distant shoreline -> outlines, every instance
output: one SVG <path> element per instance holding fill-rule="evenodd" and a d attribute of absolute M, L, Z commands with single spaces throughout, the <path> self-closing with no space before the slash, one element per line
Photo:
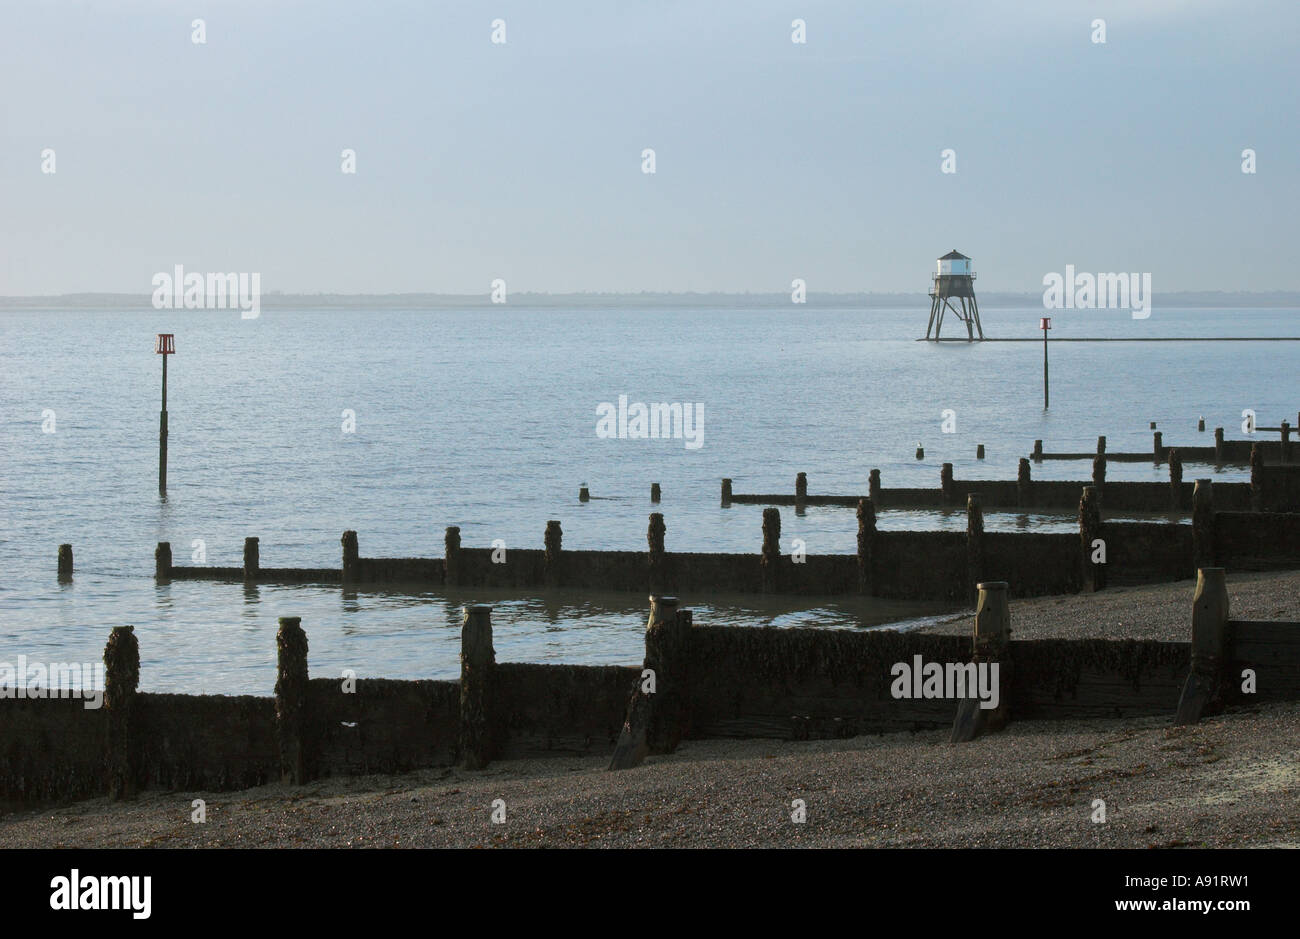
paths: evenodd
<path fill-rule="evenodd" d="M 299 294 L 268 292 L 261 296 L 262 309 L 426 309 L 431 310 L 500 307 L 543 309 L 597 308 L 610 306 L 739 309 L 805 309 L 809 308 L 870 309 L 928 308 L 931 300 L 926 293 L 809 293 L 807 303 L 792 305 L 789 293 L 672 293 L 668 292 L 580 293 L 511 292 L 507 304 L 493 304 L 487 290 L 477 294 L 402 293 L 398 294 Z M 0 310 L 152 310 L 151 294 L 76 293 L 59 295 L 0 297 Z M 1165 308 L 1212 308 L 1269 309 L 1300 307 L 1300 291 L 1238 292 L 1189 291 L 1158 294 L 1158 305 Z M 979 293 L 979 302 L 986 308 L 1043 309 L 1042 293 L 989 292 Z"/>

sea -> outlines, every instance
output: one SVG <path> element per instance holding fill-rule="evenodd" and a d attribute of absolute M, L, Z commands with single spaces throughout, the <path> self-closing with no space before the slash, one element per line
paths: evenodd
<path fill-rule="evenodd" d="M 668 551 L 758 552 L 762 505 L 720 506 L 720 480 L 730 476 L 738 493 L 790 493 L 801 470 L 812 494 L 866 494 L 869 470 L 880 469 L 884 486 L 938 486 L 941 464 L 953 462 L 957 478 L 1011 479 L 1037 438 L 1048 451 L 1093 451 L 1101 433 L 1112 451 L 1149 451 L 1154 420 L 1168 445 L 1210 445 L 1215 425 L 1239 439 L 1248 409 L 1261 427 L 1298 419 L 1297 342 L 1060 342 L 1049 346 L 1050 408 L 1044 410 L 1042 342 L 922 343 L 928 308 L 591 303 L 575 308 L 512 303 L 456 309 L 342 308 L 264 309 L 253 319 L 236 310 L 0 309 L 0 662 L 99 662 L 111 626 L 131 624 L 140 640 L 142 691 L 266 695 L 274 689 L 277 617 L 301 616 L 314 677 L 455 678 L 462 605 L 491 603 L 497 661 L 630 664 L 641 662 L 648 599 L 642 595 L 579 592 L 401 591 L 153 580 L 154 545 L 169 540 L 177 564 L 241 565 L 244 537 L 258 536 L 263 566 L 338 567 L 342 531 L 356 529 L 363 556 L 441 557 L 445 526 L 458 524 L 466 547 L 540 548 L 548 519 L 561 520 L 566 548 L 644 550 L 649 513 L 664 513 Z M 700 624 L 848 629 L 908 626 L 957 613 L 941 606 L 838 597 L 680 596 Z M 1300 336 L 1300 309 L 1161 309 L 1145 320 L 1122 311 L 1055 310 L 1049 339 Z M 783 548 L 802 538 L 809 554 L 852 553 L 857 533 L 852 508 L 782 509 Z M 598 418 L 624 402 L 692 405 L 695 436 L 644 438 L 598 431 Z M 169 465 L 166 499 L 157 487 L 161 359 L 153 350 L 155 333 L 174 333 L 177 352 L 168 359 Z M 1041 340 L 1039 308 L 982 309 L 986 336 Z M 988 512 L 988 530 L 1073 531 L 1074 515 Z M 883 511 L 881 529 L 964 529 L 965 512 Z M 1035 478 L 1089 480 L 1089 461 L 1033 464 Z M 1166 466 L 1111 462 L 1108 479 L 1165 480 Z M 1243 480 L 1246 468 L 1187 464 L 1184 477 Z M 58 583 L 55 558 L 61 542 L 74 545 L 76 571 L 70 583 Z M 649 502 L 652 482 L 662 486 L 661 504 Z"/>

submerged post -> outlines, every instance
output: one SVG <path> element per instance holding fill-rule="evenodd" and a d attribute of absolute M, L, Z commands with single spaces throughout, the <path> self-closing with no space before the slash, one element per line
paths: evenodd
<path fill-rule="evenodd" d="M 162 363 L 161 401 L 159 445 L 159 494 L 165 498 L 167 485 L 167 451 L 168 429 L 167 394 L 167 357 L 175 352 L 174 334 L 157 334 L 155 344 L 155 353 L 163 356 Z"/>
<path fill-rule="evenodd" d="M 858 530 L 857 545 L 857 554 L 859 585 L 859 592 L 865 595 L 872 595 L 874 591 L 872 568 L 873 544 L 876 532 L 876 518 L 873 499 L 859 499 L 857 507 Z"/>
<path fill-rule="evenodd" d="M 721 493 L 721 507 L 729 507 L 732 502 L 732 481 L 729 477 L 722 480 Z"/>
<path fill-rule="evenodd" d="M 113 627 L 103 653 L 104 667 L 104 704 L 107 710 L 107 752 L 109 797 L 114 800 L 133 799 L 136 793 L 136 776 L 130 740 L 131 732 L 131 720 L 139 677 L 139 648 L 133 625 Z"/>
<path fill-rule="evenodd" d="M 342 566 L 341 579 L 344 584 L 357 583 L 360 578 L 360 566 L 359 545 L 356 530 L 346 530 L 341 537 L 342 553 Z"/>
<path fill-rule="evenodd" d="M 460 692 L 460 745 L 462 766 L 470 771 L 485 768 L 494 756 L 493 688 L 495 679 L 495 660 L 492 638 L 491 607 L 487 605 L 474 605 L 463 608 Z"/>
<path fill-rule="evenodd" d="M 985 459 L 985 445 L 981 443 L 977 445 L 976 454 L 976 459 L 980 460 Z"/>
<path fill-rule="evenodd" d="M 444 543 L 444 583 L 449 586 L 457 586 L 460 582 L 462 562 L 460 526 L 449 526 L 445 528 Z"/>
<path fill-rule="evenodd" d="M 1162 432 L 1157 431 L 1153 433 L 1153 454 L 1154 462 L 1158 463 L 1163 461 L 1164 457 L 1164 448 L 1162 442 Z"/>
<path fill-rule="evenodd" d="M 796 511 L 802 511 L 805 505 L 807 497 L 807 476 L 805 472 L 799 472 L 796 478 L 795 495 Z"/>
<path fill-rule="evenodd" d="M 651 502 L 656 504 L 661 501 L 661 489 L 660 484 L 656 482 L 657 483 L 652 483 L 650 495 Z"/>
<path fill-rule="evenodd" d="M 1103 589 L 1106 583 L 1105 566 L 1106 547 L 1102 533 L 1101 490 L 1094 486 L 1083 487 L 1079 508 L 1079 519 L 1082 583 L 1083 590 L 1093 592 Z"/>
<path fill-rule="evenodd" d="M 166 581 L 170 580 L 172 565 L 172 555 L 170 542 L 158 542 L 155 553 L 155 576 L 158 581 Z"/>
<path fill-rule="evenodd" d="M 306 723 L 308 676 L 308 642 L 299 617 L 280 617 L 277 635 L 278 675 L 274 691 L 276 708 L 277 736 L 282 782 L 296 785 L 305 782 L 308 777 L 304 738 Z"/>
<path fill-rule="evenodd" d="M 1193 492 L 1192 503 L 1193 561 L 1194 569 L 1213 567 L 1214 561 L 1214 519 L 1212 482 L 1209 478 L 1196 480 Z"/>
<path fill-rule="evenodd" d="M 1225 664 L 1229 607 L 1224 568 L 1201 568 L 1198 572 L 1196 590 L 1193 601 L 1191 667 L 1182 691 L 1174 723 L 1180 725 L 1195 723 L 1202 717 L 1219 709 L 1223 702 L 1224 683 L 1222 670 Z"/>
<path fill-rule="evenodd" d="M 773 507 L 764 509 L 762 526 L 763 542 L 760 561 L 763 593 L 773 592 L 777 589 L 780 558 L 780 550 L 779 545 L 781 524 L 779 510 Z"/>
<path fill-rule="evenodd" d="M 244 542 L 243 559 L 243 574 L 245 581 L 252 581 L 258 578 L 260 571 L 260 560 L 259 537 L 247 537 Z"/>
<path fill-rule="evenodd" d="M 73 550 L 71 544 L 61 544 L 58 549 L 57 562 L 57 575 L 60 582 L 67 581 L 72 578 L 74 566 L 73 563 Z"/>

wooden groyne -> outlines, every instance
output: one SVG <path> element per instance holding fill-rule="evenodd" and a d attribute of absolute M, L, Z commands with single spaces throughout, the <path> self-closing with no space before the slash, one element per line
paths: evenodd
<path fill-rule="evenodd" d="M 34 804 L 109 795 L 124 799 L 146 789 L 226 791 L 280 780 L 296 785 L 321 777 L 403 772 L 440 765 L 486 766 L 498 759 L 567 754 L 609 755 L 612 769 L 635 765 L 650 754 L 671 752 L 683 738 L 751 737 L 805 740 L 951 727 L 954 742 L 996 730 L 1008 721 L 1165 716 L 1187 722 L 1234 703 L 1300 700 L 1300 623 L 1248 623 L 1229 620 L 1225 592 L 1208 602 L 1204 583 L 1224 573 L 1202 570 L 1190 643 L 1135 640 L 1016 640 L 1005 583 L 982 583 L 972 637 L 893 632 L 705 626 L 669 597 L 652 597 L 642 667 L 500 664 L 493 657 L 490 607 L 465 607 L 459 681 L 361 679 L 310 675 L 308 634 L 296 617 L 281 617 L 274 697 L 139 693 L 140 643 L 132 627 L 115 627 L 105 649 L 105 707 L 86 710 L 80 698 L 0 698 L 0 802 Z M 913 696 L 899 693 L 899 667 L 922 661 L 953 669 L 998 663 L 998 707 L 986 712 L 970 702 L 975 693 Z M 1241 678 L 1250 670 L 1250 694 Z"/>
<path fill-rule="evenodd" d="M 1034 462 L 1087 460 L 1104 455 L 1108 461 L 1161 464 L 1170 460 L 1170 454 L 1176 451 L 1183 461 L 1217 465 L 1248 465 L 1261 458 L 1265 464 L 1287 464 L 1296 462 L 1297 452 L 1291 440 L 1292 426 L 1284 420 L 1279 427 L 1258 427 L 1257 431 L 1275 431 L 1279 433 L 1279 441 L 1253 439 L 1231 440 L 1225 438 L 1223 427 L 1214 428 L 1214 444 L 1210 446 L 1171 446 L 1164 443 L 1162 431 L 1153 431 L 1151 450 L 1144 452 L 1106 452 L 1106 436 L 1099 436 L 1095 453 L 1062 451 L 1056 452 L 1044 451 L 1042 440 L 1035 440 L 1031 457 Z"/>
<path fill-rule="evenodd" d="M 167 541 L 157 544 L 154 573 L 158 584 L 195 580 L 232 582 L 341 585 L 344 589 L 498 588 L 691 593 L 757 593 L 822 596 L 857 595 L 904 600 L 969 601 L 979 580 L 1007 580 L 1015 596 L 1071 593 L 1116 584 L 1152 583 L 1190 578 L 1198 566 L 1215 565 L 1232 570 L 1300 569 L 1300 512 L 1237 510 L 1242 491 L 1203 479 L 1190 484 L 1172 480 L 1165 498 L 1189 503 L 1193 523 L 1107 521 L 1101 514 L 1111 488 L 1067 483 L 1077 494 L 1078 532 L 1056 533 L 984 531 L 985 500 L 998 505 L 998 492 L 965 481 L 966 531 L 892 531 L 879 528 L 875 498 L 856 499 L 857 547 L 853 554 L 819 554 L 782 548 L 779 508 L 764 510 L 758 554 L 670 552 L 666 547 L 667 526 L 661 513 L 650 514 L 646 551 L 580 551 L 564 548 L 560 521 L 547 522 L 543 549 L 465 548 L 457 526 L 446 529 L 443 558 L 362 558 L 356 531 L 344 532 L 340 568 L 272 568 L 260 566 L 260 540 L 246 538 L 243 567 L 177 566 Z M 1278 477 L 1286 484 L 1272 503 L 1300 496 L 1300 476 L 1287 466 Z M 60 547 L 59 579 L 72 578 L 71 545 Z M 1251 490 L 1252 501 L 1268 508 L 1267 489 Z M 1230 511 L 1218 505 L 1220 490 L 1230 493 Z M 879 492 L 886 505 L 896 489 Z M 818 497 L 801 495 L 804 505 Z"/>
<path fill-rule="evenodd" d="M 1187 513 L 1192 510 L 1194 483 L 1185 481 L 1181 450 L 1171 449 L 1164 455 L 1169 469 L 1169 483 L 1107 481 L 1107 464 L 1112 455 L 1100 452 L 1094 456 L 1091 481 L 1034 480 L 1030 460 L 1021 458 L 1016 480 L 972 480 L 955 478 L 951 462 L 941 465 L 939 488 L 885 488 L 879 469 L 869 470 L 868 493 L 877 511 L 898 508 L 951 509 L 961 507 L 971 493 L 979 495 L 985 508 L 1045 511 L 1076 511 L 1081 487 L 1097 487 L 1108 511 Z M 1215 483 L 1215 498 L 1218 509 L 1243 511 L 1300 511 L 1300 465 L 1269 465 L 1261 461 L 1258 447 L 1250 461 L 1251 477 L 1248 483 Z M 722 506 L 753 504 L 794 507 L 798 512 L 809 506 L 855 507 L 860 495 L 814 495 L 807 492 L 807 473 L 799 473 L 793 494 L 757 494 L 735 493 L 733 479 L 722 480 Z"/>

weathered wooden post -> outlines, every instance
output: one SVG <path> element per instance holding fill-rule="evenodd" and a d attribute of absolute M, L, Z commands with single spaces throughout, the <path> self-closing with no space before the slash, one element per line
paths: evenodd
<path fill-rule="evenodd" d="M 983 708 L 977 696 L 971 694 L 959 700 L 950 738 L 951 743 L 971 741 L 987 730 L 996 730 L 1004 726 L 1009 717 L 1010 661 L 1009 655 L 1010 623 L 1007 582 L 982 582 L 977 585 L 978 597 L 973 626 L 973 651 L 972 662 L 977 669 L 997 666 L 996 684 L 998 697 L 998 707 L 990 709 Z"/>
<path fill-rule="evenodd" d="M 1040 439 L 1035 440 L 1032 456 L 1034 462 L 1042 462 L 1043 458 L 1043 441 Z"/>
<path fill-rule="evenodd" d="M 590 501 L 590 495 L 588 486 L 584 485 L 580 487 L 579 497 L 579 501 L 584 503 Z"/>
<path fill-rule="evenodd" d="M 873 500 L 860 498 L 857 505 L 858 534 L 857 539 L 857 555 L 859 592 L 864 595 L 874 595 L 874 584 L 872 570 L 873 544 L 876 533 L 876 517 Z"/>
<path fill-rule="evenodd" d="M 172 554 L 170 542 L 158 542 L 155 553 L 155 576 L 157 581 L 170 581 L 172 565 Z"/>
<path fill-rule="evenodd" d="M 655 696 L 650 702 L 646 740 L 649 754 L 672 753 L 689 729 L 690 708 L 689 695 L 690 645 L 693 623 L 693 611 L 677 609 L 670 615 L 666 614 L 646 630 L 645 668 L 655 670 Z M 673 598 L 662 598 L 675 603 Z"/>
<path fill-rule="evenodd" d="M 353 584 L 358 582 L 360 578 L 360 567 L 359 544 L 356 530 L 346 530 L 341 537 L 342 553 L 342 572 L 341 576 L 343 584 Z"/>
<path fill-rule="evenodd" d="M 941 469 L 941 489 L 942 499 L 945 504 L 950 504 L 956 501 L 956 491 L 953 476 L 953 463 L 947 462 L 942 464 Z"/>
<path fill-rule="evenodd" d="M 799 472 L 796 477 L 795 494 L 795 499 L 796 511 L 802 511 L 805 507 L 807 496 L 807 476 L 805 472 Z"/>
<path fill-rule="evenodd" d="M 1224 461 L 1223 457 L 1224 453 L 1224 429 L 1221 427 L 1216 427 L 1214 431 L 1215 464 L 1222 464 Z"/>
<path fill-rule="evenodd" d="M 1252 444 L 1250 455 L 1250 494 L 1252 511 L 1259 512 L 1264 510 L 1264 468 L 1263 451 L 1259 441 Z"/>
<path fill-rule="evenodd" d="M 1106 583 L 1105 560 L 1094 561 L 1094 557 L 1105 558 L 1105 544 L 1102 529 L 1101 490 L 1094 486 L 1083 487 L 1079 508 L 1080 548 L 1081 553 L 1082 589 L 1086 592 L 1095 592 L 1104 588 Z"/>
<path fill-rule="evenodd" d="M 175 353 L 174 334 L 157 334 L 155 344 L 155 353 L 162 355 L 162 384 L 159 444 L 159 494 L 165 498 L 167 482 L 167 454 L 168 432 L 167 389 L 167 366 L 168 356 Z"/>
<path fill-rule="evenodd" d="M 1154 462 L 1158 463 L 1163 461 L 1164 457 L 1164 449 L 1162 441 L 1162 433 L 1157 431 L 1153 433 L 1153 454 Z"/>
<path fill-rule="evenodd" d="M 1214 566 L 1214 518 L 1212 481 L 1208 479 L 1198 479 L 1195 483 L 1192 502 L 1193 562 L 1194 569 L 1207 568 Z"/>
<path fill-rule="evenodd" d="M 978 444 L 976 451 L 976 459 L 981 460 L 985 459 L 985 444 Z"/>
<path fill-rule="evenodd" d="M 259 537 L 247 537 L 244 542 L 243 557 L 243 577 L 246 582 L 258 580 L 260 572 L 260 550 Z"/>
<path fill-rule="evenodd" d="M 1198 569 L 1196 590 L 1193 601 L 1191 667 L 1182 691 L 1174 723 L 1180 725 L 1195 723 L 1203 716 L 1214 712 L 1222 706 L 1224 687 L 1222 670 L 1225 663 L 1229 608 L 1224 569 L 1215 567 Z"/>
<path fill-rule="evenodd" d="M 881 502 L 881 477 L 880 470 L 874 468 L 870 470 L 869 479 L 869 496 L 874 507 L 880 506 Z"/>
<path fill-rule="evenodd" d="M 60 582 L 65 582 L 72 579 L 74 567 L 73 549 L 71 544 L 61 544 L 58 549 L 57 562 L 57 577 Z"/>
<path fill-rule="evenodd" d="M 967 556 L 968 598 L 972 603 L 978 598 L 978 585 L 984 576 L 986 556 L 984 540 L 984 523 L 980 493 L 969 493 L 967 497 Z"/>
<path fill-rule="evenodd" d="M 459 586 L 462 570 L 461 536 L 459 526 L 449 526 L 445 528 L 444 543 L 444 583 L 449 586 Z"/>
<path fill-rule="evenodd" d="M 915 458 L 918 460 L 924 460 L 924 449 L 920 442 L 918 442 L 915 453 Z"/>
<path fill-rule="evenodd" d="M 1097 439 L 1097 448 L 1096 452 L 1098 455 L 1102 455 L 1106 453 L 1106 437 L 1103 435 L 1099 435 Z"/>
<path fill-rule="evenodd" d="M 1198 432 L 1205 432 L 1205 420 L 1202 415 L 1198 420 L 1198 424 L 1197 428 Z"/>
<path fill-rule="evenodd" d="M 1030 507 L 1033 503 L 1033 493 L 1029 459 L 1020 458 L 1018 467 L 1017 490 L 1017 503 L 1019 507 Z"/>
<path fill-rule="evenodd" d="M 131 720 L 138 683 L 140 666 L 138 641 L 134 634 L 134 626 L 112 627 L 103 655 L 105 669 L 104 682 L 104 703 L 107 710 L 107 756 L 109 797 L 114 800 L 133 799 L 136 794 L 136 768 L 132 759 L 131 734 Z"/>
<path fill-rule="evenodd" d="M 721 507 L 729 507 L 732 503 L 732 481 L 729 477 L 722 480 L 721 499 Z"/>
<path fill-rule="evenodd" d="M 563 560 L 562 555 L 562 535 L 561 524 L 559 520 L 548 520 L 544 535 L 544 578 L 547 587 L 557 587 L 561 581 Z"/>
<path fill-rule="evenodd" d="M 496 724 L 493 701 L 495 678 L 495 659 L 490 615 L 491 607 L 487 605 L 472 605 L 463 608 L 460 696 L 460 745 L 462 766 L 470 771 L 484 769 L 495 755 Z"/>
<path fill-rule="evenodd" d="M 774 507 L 764 509 L 762 526 L 763 542 L 760 560 L 763 592 L 768 593 L 777 591 L 779 579 L 778 572 L 780 561 L 780 550 L 779 545 L 781 524 L 779 510 Z"/>
<path fill-rule="evenodd" d="M 1168 460 L 1170 484 L 1170 506 L 1173 511 L 1178 511 L 1182 506 L 1183 466 L 1181 456 L 1176 448 L 1169 448 L 1168 453 Z"/>
<path fill-rule="evenodd" d="M 651 502 L 655 504 L 659 503 L 661 500 L 661 489 L 660 484 L 656 482 L 651 484 L 650 498 Z"/>
<path fill-rule="evenodd" d="M 308 642 L 299 617 L 280 617 L 277 635 L 278 673 L 275 688 L 277 738 L 282 782 L 297 785 L 308 780 L 305 737 L 307 718 L 308 662 Z"/>
<path fill-rule="evenodd" d="M 664 588 L 666 576 L 665 537 L 666 527 L 662 513 L 652 513 L 649 518 L 649 523 L 647 536 L 648 550 L 649 581 L 652 593 L 659 594 Z"/>
<path fill-rule="evenodd" d="M 1290 434 L 1291 426 L 1289 422 L 1284 420 L 1280 426 L 1280 463 L 1288 463 L 1290 459 Z"/>
<path fill-rule="evenodd" d="M 679 656 L 686 643 L 680 636 L 681 625 L 677 621 L 677 598 L 650 596 L 650 613 L 645 635 L 646 651 L 643 668 L 629 701 L 625 720 L 608 769 L 617 770 L 631 768 L 640 764 L 651 748 L 651 726 L 655 727 L 656 743 L 662 747 L 673 735 L 677 727 L 671 718 L 658 719 L 654 713 L 658 708 L 662 682 L 664 690 L 676 681 L 670 671 L 683 662 Z M 677 695 L 675 715 L 679 718 L 683 697 Z"/>
<path fill-rule="evenodd" d="M 1093 462 L 1092 479 L 1093 485 L 1100 489 L 1104 487 L 1106 474 L 1107 460 L 1104 453 L 1098 453 L 1094 458 Z"/>

